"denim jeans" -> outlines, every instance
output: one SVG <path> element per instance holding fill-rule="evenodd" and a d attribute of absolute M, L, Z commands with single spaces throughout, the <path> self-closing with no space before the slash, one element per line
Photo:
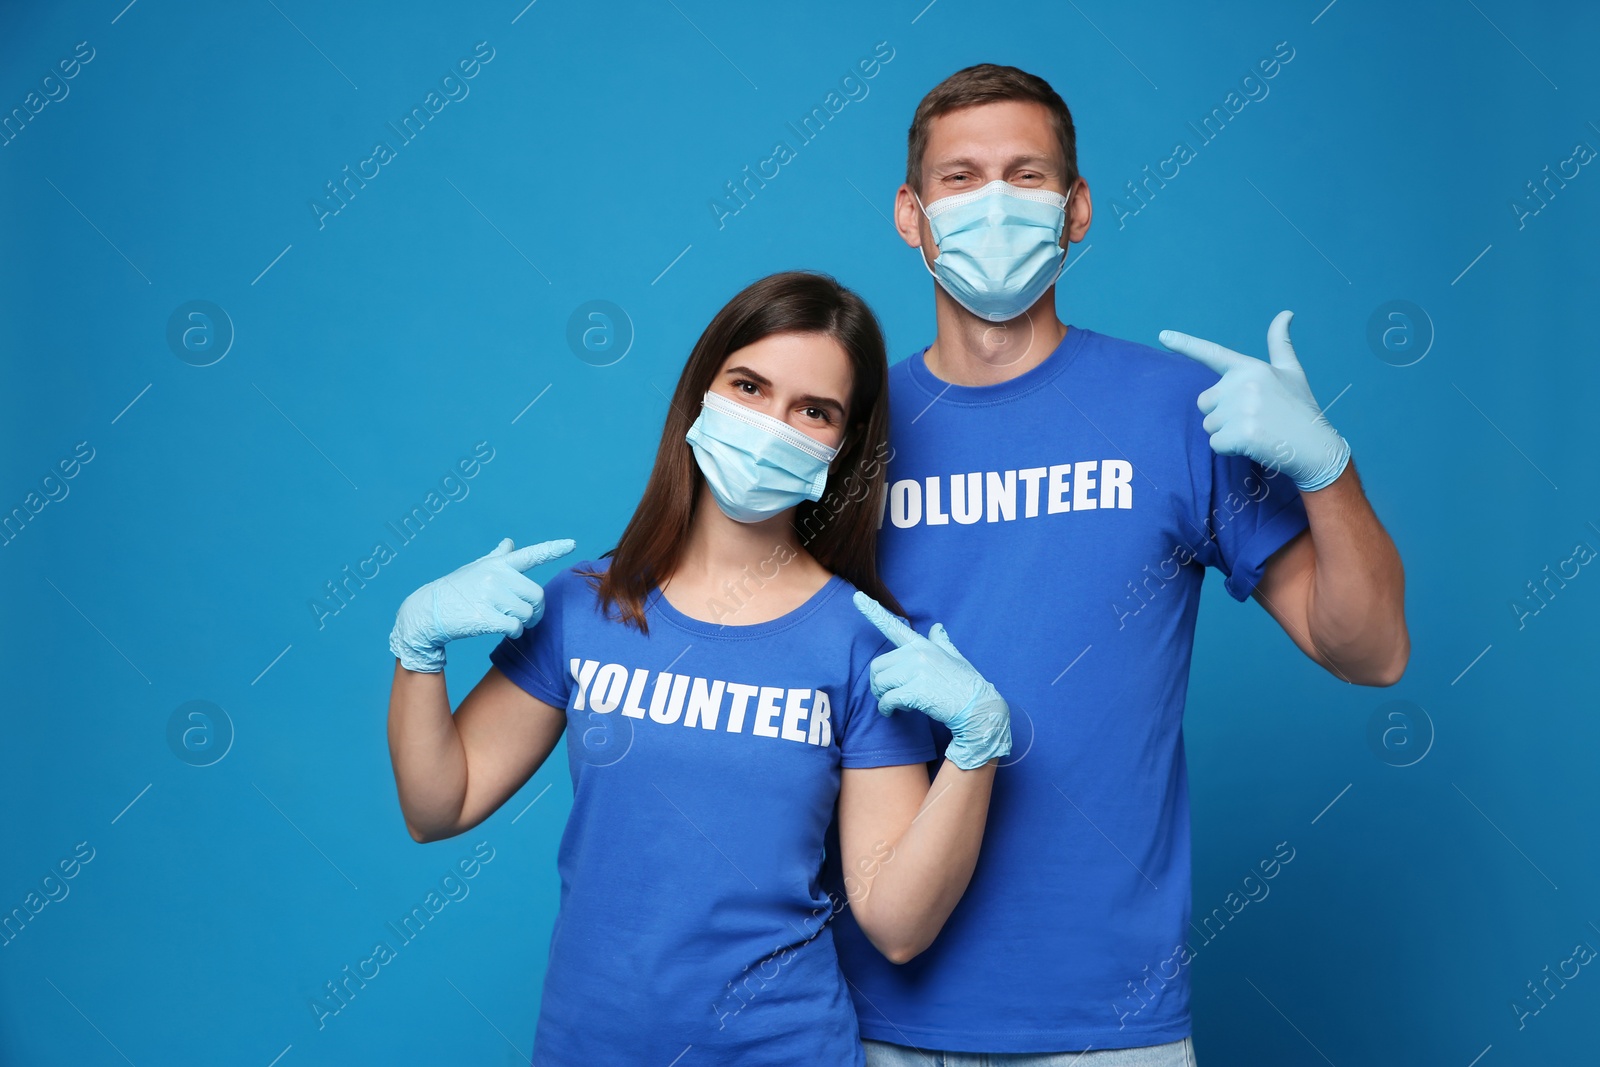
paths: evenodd
<path fill-rule="evenodd" d="M 923 1050 L 864 1038 L 866 1067 L 1195 1067 L 1192 1038 L 1151 1047 L 1042 1053 L 972 1053 Z"/>

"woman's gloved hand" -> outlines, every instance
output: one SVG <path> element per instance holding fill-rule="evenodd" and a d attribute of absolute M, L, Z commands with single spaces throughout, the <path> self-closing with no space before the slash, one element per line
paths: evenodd
<path fill-rule="evenodd" d="M 444 670 L 444 647 L 450 640 L 492 633 L 518 638 L 526 628 L 536 625 L 544 613 L 544 590 L 521 572 L 566 555 L 574 549 L 576 543 L 569 539 L 553 540 L 514 550 L 512 538 L 505 538 L 489 553 L 416 590 L 402 602 L 390 640 L 390 648 L 406 670 L 431 673 Z"/>
<path fill-rule="evenodd" d="M 950 641 L 942 624 L 935 623 L 924 638 L 866 594 L 857 590 L 853 598 L 857 608 L 897 647 L 873 659 L 870 670 L 871 687 L 883 715 L 908 707 L 946 724 L 953 736 L 944 756 L 963 770 L 973 770 L 989 760 L 1010 754 L 1011 744 L 1009 706 L 992 685 L 963 657 Z"/>

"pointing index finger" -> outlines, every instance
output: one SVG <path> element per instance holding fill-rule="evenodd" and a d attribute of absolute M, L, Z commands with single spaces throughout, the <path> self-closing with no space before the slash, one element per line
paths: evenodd
<path fill-rule="evenodd" d="M 508 554 L 507 562 L 518 571 L 526 571 L 542 564 L 561 557 L 573 551 L 576 542 L 571 539 L 557 539 L 536 544 L 517 549 Z"/>
<path fill-rule="evenodd" d="M 1220 375 L 1229 369 L 1254 358 L 1226 348 L 1213 342 L 1175 331 L 1163 330 L 1158 337 L 1161 343 L 1170 349 L 1197 361 Z"/>
<path fill-rule="evenodd" d="M 868 620 L 890 641 L 898 648 L 919 637 L 916 632 L 893 615 L 873 598 L 858 590 L 853 597 L 853 602 Z"/>

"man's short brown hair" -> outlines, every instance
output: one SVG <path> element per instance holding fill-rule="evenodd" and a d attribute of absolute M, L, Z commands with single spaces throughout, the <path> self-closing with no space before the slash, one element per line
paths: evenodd
<path fill-rule="evenodd" d="M 1057 136 L 1064 165 L 1064 183 L 1069 186 L 1077 177 L 1075 130 L 1070 111 L 1058 93 L 1043 79 L 1011 66 L 981 64 L 965 68 L 949 76 L 927 93 L 916 109 L 908 134 L 907 183 L 921 192 L 921 170 L 932 120 L 949 112 L 976 105 L 1006 100 L 1032 101 L 1043 105 L 1050 114 Z"/>

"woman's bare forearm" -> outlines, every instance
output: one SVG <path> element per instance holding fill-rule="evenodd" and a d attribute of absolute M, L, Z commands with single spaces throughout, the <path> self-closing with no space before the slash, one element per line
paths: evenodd
<path fill-rule="evenodd" d="M 450 835 L 459 819 L 467 791 L 467 762 L 465 749 L 452 714 L 443 672 L 426 673 L 407 670 L 396 661 L 389 708 L 388 737 L 400 804 L 408 830 L 416 841 L 427 841 Z"/>
<path fill-rule="evenodd" d="M 860 870 L 863 859 L 858 857 L 853 883 L 860 892 L 849 901 L 864 932 L 891 962 L 903 963 L 925 950 L 935 939 L 968 886 L 980 851 L 997 762 L 993 760 L 973 770 L 963 770 L 945 759 L 914 816 L 894 840 L 883 843 L 867 861 L 868 871 Z"/>

